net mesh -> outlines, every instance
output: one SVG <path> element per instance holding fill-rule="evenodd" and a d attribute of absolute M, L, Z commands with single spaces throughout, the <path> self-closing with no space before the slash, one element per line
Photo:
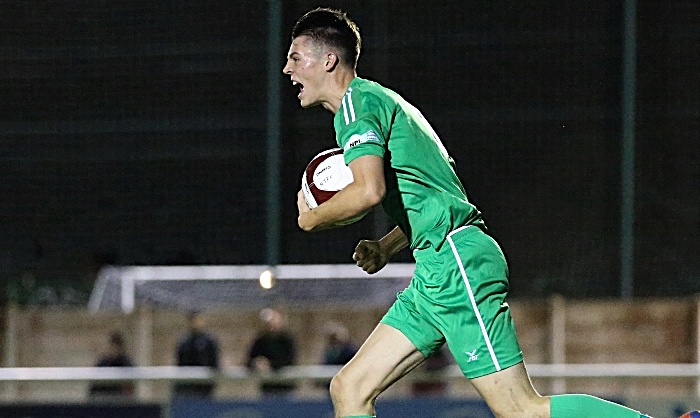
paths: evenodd
<path fill-rule="evenodd" d="M 414 266 L 410 263 L 397 263 L 386 267 L 376 275 L 369 275 L 354 265 L 296 265 L 278 266 L 272 269 L 267 266 L 172 266 L 106 267 L 100 273 L 91 295 L 89 305 L 91 310 L 119 310 L 130 311 L 137 305 L 144 304 L 174 307 L 189 310 L 227 309 L 239 307 L 260 307 L 283 304 L 289 306 L 356 306 L 379 307 L 392 303 L 397 293 L 408 285 L 412 276 Z M 260 274 L 266 271 L 273 271 L 275 276 L 274 285 L 269 289 L 262 288 L 259 280 Z"/>

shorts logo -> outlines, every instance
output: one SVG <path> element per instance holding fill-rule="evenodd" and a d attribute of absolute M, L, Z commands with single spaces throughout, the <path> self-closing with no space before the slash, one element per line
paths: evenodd
<path fill-rule="evenodd" d="M 358 134 L 353 134 L 345 145 L 344 147 L 344 151 L 348 151 L 352 147 L 368 142 L 375 142 L 379 143 L 380 142 L 376 133 L 372 130 L 370 130 L 362 135 Z"/>
<path fill-rule="evenodd" d="M 477 349 L 476 349 L 471 352 L 465 352 L 469 357 L 468 362 L 474 361 L 478 360 L 478 356 L 476 353 Z"/>

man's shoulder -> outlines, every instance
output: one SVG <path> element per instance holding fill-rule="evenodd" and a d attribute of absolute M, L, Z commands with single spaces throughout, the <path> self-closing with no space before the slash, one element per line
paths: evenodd
<path fill-rule="evenodd" d="M 389 92 L 393 91 L 376 81 L 360 77 L 356 77 L 350 82 L 349 88 L 361 90 L 363 91 L 379 93 Z"/>
<path fill-rule="evenodd" d="M 375 82 L 359 78 L 355 78 L 350 84 L 342 100 L 340 108 L 335 117 L 335 124 L 340 127 L 350 125 L 356 121 L 372 115 L 384 115 L 393 114 L 398 105 L 397 95 L 390 90 Z"/>
<path fill-rule="evenodd" d="M 387 103 L 396 102 L 395 97 L 397 94 L 391 90 L 374 81 L 364 79 L 357 77 L 359 78 L 354 79 L 348 88 L 347 93 L 355 98 L 360 98 L 365 103 L 375 104 L 380 103 Z"/>

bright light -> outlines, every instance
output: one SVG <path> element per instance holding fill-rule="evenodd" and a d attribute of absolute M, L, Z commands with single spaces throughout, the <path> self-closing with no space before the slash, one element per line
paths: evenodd
<path fill-rule="evenodd" d="M 260 285 L 262 288 L 266 289 L 270 289 L 274 286 L 275 282 L 275 278 L 273 273 L 269 270 L 265 270 L 267 271 L 262 272 L 259 279 Z"/>

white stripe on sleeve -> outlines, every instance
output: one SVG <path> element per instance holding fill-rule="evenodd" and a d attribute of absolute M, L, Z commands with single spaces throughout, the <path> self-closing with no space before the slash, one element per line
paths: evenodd
<path fill-rule="evenodd" d="M 347 97 L 347 95 L 344 95 L 342 101 L 342 105 L 345 121 L 345 122 L 347 126 L 350 122 L 348 115 L 348 112 L 347 107 L 345 101 Z"/>
<path fill-rule="evenodd" d="M 351 87 L 348 91 L 347 96 L 348 103 L 351 117 L 351 122 L 355 122 L 356 118 L 354 110 L 354 108 L 351 95 L 352 91 Z"/>

